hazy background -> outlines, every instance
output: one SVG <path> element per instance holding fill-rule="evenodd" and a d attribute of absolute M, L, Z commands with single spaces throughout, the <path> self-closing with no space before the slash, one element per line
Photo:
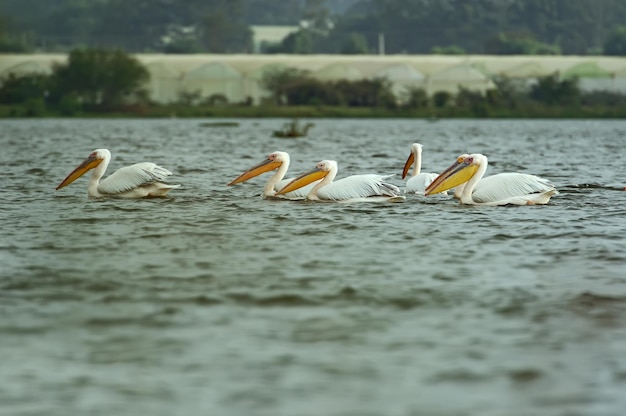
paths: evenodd
<path fill-rule="evenodd" d="M 624 55 L 626 48 L 626 30 L 622 26 L 626 20 L 626 2 L 619 0 L 511 0 L 505 1 L 483 0 L 150 0 L 3 0 L 0 4 L 0 52 L 68 51 L 76 47 L 95 46 L 118 47 L 130 52 L 199 53 L 243 53 L 255 51 L 254 42 L 260 32 L 255 29 L 261 26 L 284 27 L 283 35 L 263 43 L 257 51 L 268 53 L 379 53 L 384 46 L 384 53 L 511 54 L 599 54 Z"/>

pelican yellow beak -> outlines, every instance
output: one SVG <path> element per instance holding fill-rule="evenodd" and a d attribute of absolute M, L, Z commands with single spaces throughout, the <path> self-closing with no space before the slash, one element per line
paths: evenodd
<path fill-rule="evenodd" d="M 426 188 L 425 193 L 426 196 L 440 193 L 457 186 L 470 180 L 475 174 L 478 169 L 478 166 L 465 162 L 464 158 L 459 158 L 456 162 L 449 167 L 443 172 Z"/>
<path fill-rule="evenodd" d="M 415 159 L 413 152 L 411 152 L 404 166 L 402 174 L 402 178 L 403 180 L 406 176 L 410 168 L 413 164 Z"/>
<path fill-rule="evenodd" d="M 242 182 L 246 181 L 263 173 L 273 170 L 278 169 L 282 164 L 282 162 L 278 162 L 268 159 L 261 163 L 249 169 L 243 173 L 238 177 L 226 185 L 229 186 Z"/>
<path fill-rule="evenodd" d="M 56 188 L 56 191 L 70 184 L 90 170 L 98 166 L 103 160 L 103 159 L 92 157 L 91 156 L 86 159 L 65 178 Z"/>
<path fill-rule="evenodd" d="M 286 193 L 291 192 L 323 178 L 330 172 L 328 171 L 324 171 L 316 168 L 303 174 L 294 179 L 279 191 L 275 195 L 281 195 Z"/>

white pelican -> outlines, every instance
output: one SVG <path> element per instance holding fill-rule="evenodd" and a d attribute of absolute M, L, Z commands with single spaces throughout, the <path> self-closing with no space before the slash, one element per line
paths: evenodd
<path fill-rule="evenodd" d="M 263 189 L 263 197 L 275 197 L 277 192 L 293 180 L 293 178 L 283 179 L 290 165 L 290 157 L 287 152 L 278 151 L 270 153 L 264 161 L 250 168 L 228 184 L 229 186 L 246 181 L 263 173 L 274 170 L 277 170 L 266 183 Z M 307 186 L 280 196 L 279 197 L 290 199 L 305 199 L 309 191 L 313 188 L 314 183 Z"/>
<path fill-rule="evenodd" d="M 414 166 L 412 176 L 406 181 L 406 192 L 423 195 L 426 188 L 439 174 L 433 173 L 421 173 L 422 157 L 422 145 L 419 143 L 413 143 L 411 146 L 411 152 L 404 166 L 402 174 L 402 180 L 406 177 L 409 170 L 412 165 Z M 445 190 L 442 194 L 448 194 Z"/>
<path fill-rule="evenodd" d="M 147 162 L 139 163 L 120 168 L 101 182 L 100 181 L 111 159 L 111 152 L 107 149 L 96 149 L 56 187 L 56 191 L 70 184 L 90 170 L 94 169 L 88 183 L 88 196 L 93 197 L 114 197 L 135 198 L 164 196 L 171 190 L 180 186 L 163 183 L 167 176 L 172 175 L 170 171 L 153 163 Z"/>
<path fill-rule="evenodd" d="M 488 158 L 481 154 L 466 154 L 458 157 L 456 162 L 439 175 L 426 189 L 425 195 L 437 193 L 465 183 L 460 196 L 461 204 L 486 205 L 524 205 L 547 204 L 552 196 L 559 193 L 550 181 L 534 175 L 519 173 L 502 173 L 482 178 L 488 166 Z"/>
<path fill-rule="evenodd" d="M 332 182 L 338 171 L 337 161 L 331 160 L 323 160 L 318 163 L 314 169 L 299 176 L 279 191 L 277 195 L 288 193 L 321 179 L 310 191 L 307 195 L 307 199 L 314 200 L 345 202 L 368 201 L 388 201 L 393 202 L 406 199 L 400 193 L 400 189 L 396 186 L 385 181 L 385 179 L 393 175 L 384 176 L 376 174 L 354 175 Z"/>

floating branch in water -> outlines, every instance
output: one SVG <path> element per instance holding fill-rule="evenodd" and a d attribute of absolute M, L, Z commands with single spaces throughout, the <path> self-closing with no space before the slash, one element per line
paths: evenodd
<path fill-rule="evenodd" d="M 273 137 L 286 138 L 291 138 L 302 137 L 307 136 L 308 132 L 314 125 L 313 123 L 308 123 L 303 126 L 300 125 L 300 121 L 297 119 L 295 119 L 290 122 L 284 124 L 282 130 L 275 130 L 273 133 Z"/>

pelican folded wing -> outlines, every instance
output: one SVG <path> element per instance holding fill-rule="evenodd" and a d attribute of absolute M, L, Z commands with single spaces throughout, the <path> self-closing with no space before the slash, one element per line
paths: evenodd
<path fill-rule="evenodd" d="M 482 178 L 478 184 L 472 195 L 473 200 L 479 203 L 483 203 L 493 201 L 500 201 L 524 195 L 538 194 L 556 189 L 550 181 L 534 175 L 512 172 L 514 173 L 502 173 Z"/>
<path fill-rule="evenodd" d="M 114 195 L 119 194 L 147 185 L 162 181 L 173 173 L 151 162 L 143 162 L 124 167 L 119 169 L 98 184 L 98 191 L 103 194 Z"/>

